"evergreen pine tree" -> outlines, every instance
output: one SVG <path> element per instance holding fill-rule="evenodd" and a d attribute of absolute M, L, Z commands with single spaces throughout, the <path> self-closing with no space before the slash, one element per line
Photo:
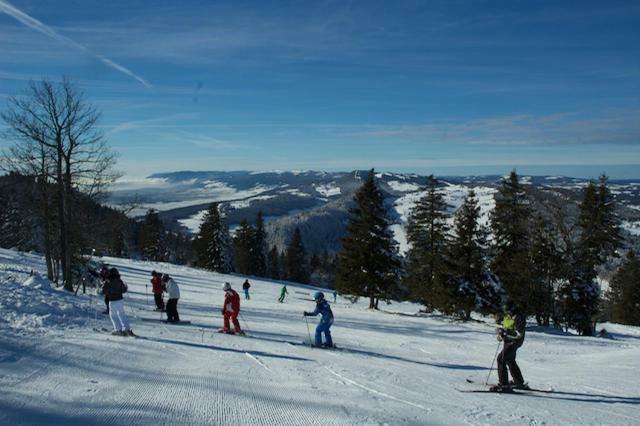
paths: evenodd
<path fill-rule="evenodd" d="M 509 298 L 523 310 L 527 311 L 532 287 L 531 280 L 529 258 L 531 213 L 528 200 L 525 192 L 519 181 L 517 173 L 513 170 L 510 174 L 509 178 L 503 181 L 495 197 L 496 206 L 491 215 L 491 227 L 494 235 L 493 256 L 490 266 L 491 270 L 499 277 L 501 283 Z"/>
<path fill-rule="evenodd" d="M 196 265 L 210 270 L 222 273 L 228 273 L 231 269 L 230 249 L 228 229 L 220 213 L 218 203 L 212 203 L 206 212 L 201 223 L 198 235 L 194 244 L 196 260 Z"/>
<path fill-rule="evenodd" d="M 255 237 L 255 230 L 246 220 L 242 220 L 239 227 L 236 231 L 233 241 L 234 263 L 235 271 L 244 275 L 251 275 L 253 271 L 253 253 Z"/>
<path fill-rule="evenodd" d="M 278 280 L 283 278 L 282 273 L 282 269 L 280 259 L 280 254 L 276 246 L 274 244 L 271 249 L 267 255 L 267 277 Z"/>
<path fill-rule="evenodd" d="M 607 177 L 602 174 L 598 188 L 592 181 L 585 189 L 584 197 L 580 207 L 580 212 L 578 222 L 580 233 L 577 245 L 573 253 L 572 268 L 569 279 L 560 289 L 562 313 L 567 326 L 574 327 L 582 335 L 592 335 L 594 330 L 593 319 L 599 309 L 600 289 L 596 279 L 598 267 L 604 263 L 609 256 L 614 256 L 621 242 L 619 234 L 618 219 L 615 212 L 615 205 L 607 185 Z"/>
<path fill-rule="evenodd" d="M 261 210 L 257 214 L 254 237 L 254 245 L 252 251 L 252 275 L 263 277 L 266 275 L 266 269 L 267 237 L 265 232 L 263 214 Z"/>
<path fill-rule="evenodd" d="M 449 256 L 451 264 L 451 279 L 456 289 L 457 296 L 453 301 L 453 306 L 455 310 L 463 319 L 468 320 L 472 311 L 477 310 L 483 313 L 496 313 L 500 308 L 501 299 L 500 288 L 495 286 L 495 281 L 487 271 L 486 262 L 486 229 L 479 223 L 480 209 L 474 190 L 470 190 L 460 208 L 456 213 L 454 222 L 455 226 L 455 234 L 449 247 Z"/>
<path fill-rule="evenodd" d="M 608 297 L 611 305 L 612 321 L 619 323 L 637 326 L 640 326 L 640 260 L 637 256 L 634 251 L 629 251 L 626 260 L 611 279 Z"/>
<path fill-rule="evenodd" d="M 287 280 L 302 283 L 309 283 L 309 272 L 307 264 L 306 254 L 302 239 L 301 233 L 299 227 L 296 227 L 292 237 L 287 247 L 286 254 L 286 264 Z"/>
<path fill-rule="evenodd" d="M 539 325 L 549 326 L 551 318 L 555 317 L 556 312 L 555 305 L 555 284 L 561 280 L 564 260 L 563 255 L 557 244 L 559 240 L 557 233 L 552 227 L 550 223 L 539 215 L 534 222 L 530 248 L 530 262 L 531 268 L 532 290 L 530 297 L 530 312 L 534 314 Z"/>
<path fill-rule="evenodd" d="M 360 189 L 355 193 L 355 206 L 350 211 L 350 218 L 338 257 L 338 266 L 336 274 L 336 287 L 341 294 L 348 294 L 368 297 L 370 309 L 377 308 L 378 299 L 388 299 L 395 292 L 400 276 L 400 262 L 396 243 L 389 229 L 388 211 L 384 203 L 384 196 L 376 184 L 373 168 Z"/>
<path fill-rule="evenodd" d="M 138 246 L 142 255 L 145 260 L 158 261 L 164 261 L 165 246 L 164 227 L 158 213 L 155 209 L 150 209 L 146 214 L 140 227 Z"/>
<path fill-rule="evenodd" d="M 405 281 L 414 299 L 424 304 L 427 309 L 438 309 L 449 314 L 452 310 L 456 294 L 448 275 L 449 267 L 447 260 L 447 248 L 449 227 L 447 223 L 447 206 L 443 194 L 438 188 L 438 181 L 431 174 L 427 179 L 426 185 L 424 189 L 425 195 L 419 200 L 411 211 L 407 229 L 407 239 L 411 247 L 407 254 L 408 262 L 407 273 Z"/>

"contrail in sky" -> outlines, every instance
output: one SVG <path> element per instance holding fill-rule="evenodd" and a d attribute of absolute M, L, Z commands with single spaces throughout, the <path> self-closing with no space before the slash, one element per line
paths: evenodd
<path fill-rule="evenodd" d="M 0 0 L 0 12 L 3 12 L 30 28 L 48 36 L 62 43 L 72 47 L 94 57 L 109 67 L 118 71 L 136 80 L 148 88 L 152 87 L 148 82 L 127 68 L 103 56 L 93 53 L 86 47 L 65 36 L 60 34 L 50 27 L 44 24 L 40 21 L 26 14 L 5 1 Z"/>

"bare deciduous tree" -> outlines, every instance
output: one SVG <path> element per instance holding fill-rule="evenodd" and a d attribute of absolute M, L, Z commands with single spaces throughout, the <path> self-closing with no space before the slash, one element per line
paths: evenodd
<path fill-rule="evenodd" d="M 45 230 L 45 242 L 48 272 L 52 275 L 51 257 L 55 256 L 59 262 L 65 288 L 72 291 L 72 274 L 75 251 L 79 248 L 74 242 L 74 210 L 72 206 L 74 195 L 80 192 L 93 197 L 99 197 L 118 176 L 113 170 L 115 155 L 107 146 L 103 135 L 97 126 L 101 114 L 82 95 L 67 78 L 56 84 L 46 79 L 39 82 L 31 82 L 23 95 L 9 98 L 7 109 L 0 114 L 9 128 L 7 135 L 14 143 L 4 154 L 4 168 L 34 176 L 40 184 L 42 205 L 40 212 Z M 53 248 L 53 237 L 58 240 L 57 250 Z"/>

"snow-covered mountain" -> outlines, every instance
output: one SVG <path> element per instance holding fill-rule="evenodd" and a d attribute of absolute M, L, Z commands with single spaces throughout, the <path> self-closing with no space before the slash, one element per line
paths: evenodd
<path fill-rule="evenodd" d="M 419 305 L 397 302 L 378 311 L 366 310 L 366 301 L 354 304 L 341 297 L 331 305 L 336 319 L 331 331 L 339 350 L 312 349 L 306 345 L 316 320 L 311 318 L 308 329 L 301 312 L 312 309 L 311 287 L 288 283 L 289 295 L 283 304 L 277 302 L 281 282 L 252 280 L 251 300 L 242 300 L 241 323 L 249 337 L 221 335 L 215 332 L 221 324 L 222 282 L 229 281 L 237 290 L 245 277 L 221 275 L 179 266 L 111 258 L 101 259 L 118 268 L 129 287 L 125 302 L 126 312 L 139 338 L 113 336 L 92 329 L 111 328 L 108 316 L 102 315 L 103 301 L 91 292 L 75 296 L 55 288 L 41 276 L 45 269 L 42 257 L 0 249 L 0 424 L 229 424 L 233 425 L 276 424 L 437 424 L 448 425 L 491 424 L 637 424 L 640 395 L 636 374 L 640 367 L 640 329 L 602 323 L 613 339 L 585 337 L 529 326 L 525 344 L 518 352 L 518 363 L 531 386 L 555 391 L 551 393 L 523 392 L 517 395 L 459 392 L 466 389 L 481 389 L 488 376 L 491 383 L 496 381 L 495 369 L 490 370 L 496 347 L 493 322 L 486 318 L 464 324 L 436 315 L 418 314 Z M 171 274 L 181 287 L 180 316 L 191 324 L 173 325 L 162 323 L 147 292 L 151 269 Z"/>
<path fill-rule="evenodd" d="M 120 182 L 114 187 L 111 204 L 122 204 L 134 198 L 140 203 L 131 215 L 143 215 L 150 207 L 160 211 L 162 219 L 196 233 L 204 211 L 212 201 L 220 202 L 231 229 L 245 219 L 252 222 L 260 209 L 265 215 L 271 243 L 284 247 L 295 226 L 300 226 L 306 246 L 313 252 L 338 250 L 340 238 L 343 234 L 353 196 L 367 171 L 341 172 L 304 171 L 290 172 L 273 171 L 269 172 L 197 172 L 157 173 L 139 182 Z M 416 174 L 378 173 L 377 176 L 395 218 L 393 229 L 402 250 L 406 249 L 405 225 L 410 210 L 421 195 L 421 188 L 427 177 Z M 439 177 L 452 212 L 458 208 L 469 189 L 474 189 L 479 198 L 483 219 L 486 223 L 494 204 L 493 195 L 504 176 Z M 619 205 L 624 229 L 631 235 L 640 236 L 640 181 L 610 181 L 610 187 Z M 588 180 L 555 176 L 523 176 L 521 180 L 524 184 L 549 196 L 576 203 L 581 199 L 581 189 L 587 184 Z"/>

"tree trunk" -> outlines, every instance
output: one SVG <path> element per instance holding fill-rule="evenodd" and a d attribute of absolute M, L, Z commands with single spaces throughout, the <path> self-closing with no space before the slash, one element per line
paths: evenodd
<path fill-rule="evenodd" d="M 58 188 L 57 194 L 58 198 L 58 219 L 60 231 L 59 241 L 60 243 L 60 265 L 64 289 L 70 291 L 74 291 L 73 286 L 69 276 L 70 274 L 68 260 L 69 256 L 68 251 L 68 234 L 66 217 L 67 205 L 66 207 L 67 198 L 65 192 L 65 185 L 63 171 L 63 162 L 62 141 L 59 141 L 59 145 L 57 151 L 56 168 L 57 180 L 56 184 Z"/>
<path fill-rule="evenodd" d="M 70 235 L 72 210 L 69 204 L 72 192 L 71 181 L 71 162 L 70 158 L 66 158 L 66 167 L 64 179 L 64 197 L 65 201 L 64 206 L 64 219 L 63 217 L 66 246 L 64 259 L 65 267 L 64 280 L 66 289 L 71 289 L 73 292 L 73 264 L 72 260 L 73 256 L 72 243 Z"/>

